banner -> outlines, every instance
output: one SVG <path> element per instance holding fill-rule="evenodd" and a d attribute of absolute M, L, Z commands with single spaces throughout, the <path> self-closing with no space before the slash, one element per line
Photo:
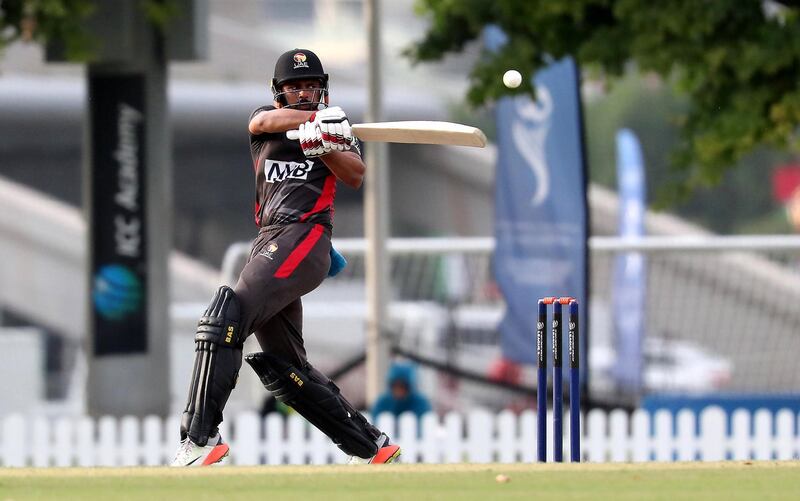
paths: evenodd
<path fill-rule="evenodd" d="M 91 318 L 94 328 L 93 348 L 96 355 L 142 353 L 147 351 L 147 310 L 146 303 L 147 275 L 144 184 L 145 176 L 145 136 L 144 103 L 145 83 L 143 75 L 92 75 L 89 80 L 91 99 L 92 169 L 93 173 L 90 190 L 90 226 L 92 233 L 91 272 Z"/>
<path fill-rule="evenodd" d="M 642 389 L 642 379 L 643 361 L 642 344 L 644 325 L 646 282 L 646 263 L 644 255 L 640 252 L 626 252 L 615 257 L 612 292 L 616 361 L 613 372 L 617 387 L 628 393 L 638 395 Z M 619 236 L 625 238 L 638 238 L 643 236 L 645 232 L 644 224 L 646 191 L 642 152 L 638 140 L 633 132 L 623 128 L 616 134 L 618 192 L 619 196 Z"/>
<path fill-rule="evenodd" d="M 525 96 L 503 99 L 498 102 L 496 112 L 498 159 L 496 173 L 495 210 L 495 232 L 496 246 L 493 265 L 495 278 L 506 300 L 507 310 L 500 326 L 500 332 L 503 356 L 520 363 L 536 364 L 535 328 L 537 299 L 548 296 L 573 296 L 579 300 L 581 325 L 587 326 L 587 245 L 588 227 L 585 168 L 578 70 L 571 58 L 553 63 L 534 77 L 537 94 L 536 102 Z M 585 356 L 586 336 L 581 335 L 581 360 L 588 360 Z"/>

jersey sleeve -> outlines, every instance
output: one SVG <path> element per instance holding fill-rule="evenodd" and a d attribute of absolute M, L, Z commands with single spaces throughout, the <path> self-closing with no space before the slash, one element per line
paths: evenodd
<path fill-rule="evenodd" d="M 270 105 L 267 105 L 256 108 L 251 114 L 248 120 L 248 124 L 258 114 L 263 111 L 271 111 L 276 109 L 275 106 Z M 254 134 L 250 133 L 251 143 L 254 138 L 260 138 L 260 140 L 264 140 L 270 138 L 268 137 L 274 134 L 268 133 Z"/>
<path fill-rule="evenodd" d="M 256 115 L 262 111 L 270 111 L 276 109 L 275 106 L 271 105 L 265 105 L 257 108 L 251 113 L 248 122 L 252 120 Z"/>
<path fill-rule="evenodd" d="M 258 153 L 266 141 L 274 138 L 277 134 L 269 133 L 253 134 L 249 133 L 251 153 L 254 159 L 258 156 Z M 273 105 L 266 105 L 257 108 L 251 113 L 247 124 L 259 113 L 262 111 L 270 111 L 276 109 Z"/>

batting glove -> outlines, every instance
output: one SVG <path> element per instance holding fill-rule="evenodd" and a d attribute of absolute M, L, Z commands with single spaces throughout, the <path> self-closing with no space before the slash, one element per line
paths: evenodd
<path fill-rule="evenodd" d="M 354 139 L 352 134 L 350 122 L 343 110 L 339 107 L 332 107 L 317 111 L 314 120 L 318 125 L 322 135 L 323 146 L 331 151 L 345 151 L 350 149 Z"/>
<path fill-rule="evenodd" d="M 314 158 L 331 152 L 333 150 L 324 148 L 322 137 L 322 133 L 316 123 L 309 121 L 300 125 L 298 129 L 298 137 L 302 151 L 307 158 Z"/>

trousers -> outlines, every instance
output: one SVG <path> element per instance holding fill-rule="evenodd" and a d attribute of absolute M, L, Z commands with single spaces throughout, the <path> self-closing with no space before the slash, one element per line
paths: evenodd
<path fill-rule="evenodd" d="M 294 223 L 285 226 L 262 228 L 253 244 L 249 258 L 242 271 L 234 288 L 241 305 L 243 314 L 242 322 L 243 332 L 255 334 L 263 351 L 270 353 L 300 367 L 304 366 L 307 360 L 302 334 L 302 296 L 317 288 L 326 277 L 330 266 L 331 230 L 323 225 L 310 223 Z"/>

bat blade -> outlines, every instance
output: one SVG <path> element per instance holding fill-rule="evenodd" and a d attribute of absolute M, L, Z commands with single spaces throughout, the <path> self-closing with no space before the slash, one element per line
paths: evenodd
<path fill-rule="evenodd" d="M 447 145 L 478 147 L 484 147 L 487 141 L 485 135 L 479 128 L 450 122 L 432 121 L 400 121 L 396 122 L 383 122 L 352 124 L 353 135 L 364 141 L 371 142 L 380 142 Z M 292 139 L 298 139 L 298 131 L 287 131 L 287 138 Z"/>
<path fill-rule="evenodd" d="M 352 129 L 354 134 L 363 141 L 403 143 L 455 145 L 477 147 L 484 147 L 486 143 L 486 138 L 483 132 L 478 128 L 449 122 L 427 121 L 405 121 L 403 122 L 384 122 L 360 124 L 353 124 Z"/>

